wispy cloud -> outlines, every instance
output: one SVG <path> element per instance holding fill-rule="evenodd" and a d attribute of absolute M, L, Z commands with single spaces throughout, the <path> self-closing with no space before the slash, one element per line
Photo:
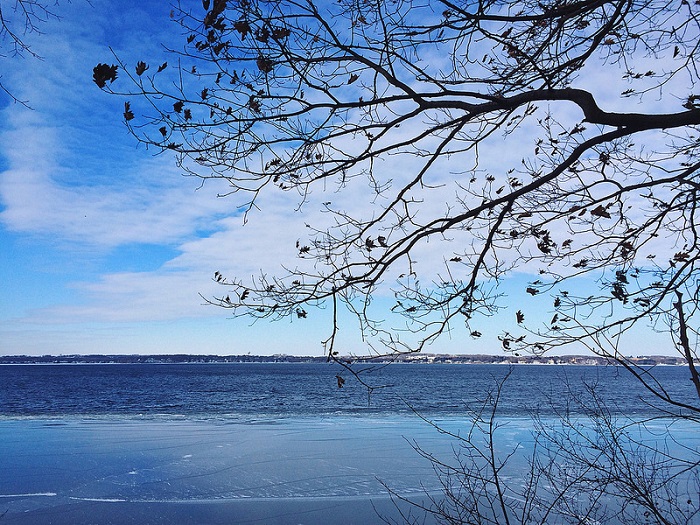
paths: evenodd
<path fill-rule="evenodd" d="M 24 234 L 50 236 L 56 241 L 107 247 L 130 243 L 148 243 L 171 242 L 190 234 L 213 215 L 230 212 L 230 204 L 215 198 L 216 190 L 213 184 L 199 190 L 197 180 L 182 178 L 170 156 L 154 156 L 154 152 L 138 148 L 121 123 L 119 107 L 122 102 L 106 96 L 91 82 L 91 68 L 97 61 L 110 58 L 110 52 L 102 40 L 93 36 L 105 32 L 106 11 L 80 4 L 69 8 L 63 19 L 45 28 L 46 34 L 34 43 L 34 49 L 43 57 L 42 61 L 26 59 L 12 62 L 3 79 L 18 98 L 28 101 L 32 109 L 12 103 L 2 110 L 3 124 L 0 135 L 0 153 L 4 159 L 5 169 L 0 180 L 0 223 L 10 230 Z"/>
<path fill-rule="evenodd" d="M 210 273 L 204 270 L 207 253 L 184 264 L 176 264 L 152 272 L 152 261 L 140 265 L 137 246 L 168 246 L 171 254 L 181 253 L 178 247 L 228 226 L 221 218 L 240 214 L 233 201 L 215 197 L 226 185 L 212 183 L 201 187 L 197 179 L 183 177 L 168 154 L 160 156 L 136 146 L 120 119 L 122 102 L 104 94 L 91 82 L 93 64 L 112 58 L 107 43 L 126 53 L 156 50 L 168 23 L 167 10 L 150 15 L 137 4 L 124 3 L 119 10 L 99 0 L 91 5 L 79 1 L 62 7 L 62 19 L 43 26 L 44 34 L 30 42 L 43 60 L 23 59 L 3 62 L 3 81 L 19 99 L 26 100 L 32 109 L 11 102 L 3 108 L 0 129 L 0 229 L 20 236 L 37 253 L 51 254 L 58 250 L 71 256 L 73 260 L 51 270 L 51 260 L 40 260 L 46 271 L 34 271 L 32 286 L 49 289 L 54 302 L 35 309 L 19 298 L 2 297 L 17 309 L 4 308 L 4 317 L 21 328 L 32 323 L 53 325 L 58 338 L 63 332 L 58 325 L 83 323 L 87 334 L 91 323 L 148 321 L 189 318 L 223 314 L 202 308 L 199 294 L 210 282 Z M 24 267 L 30 263 L 6 251 L 5 279 L 19 279 L 12 267 Z M 82 348 L 89 336 L 71 338 Z"/>

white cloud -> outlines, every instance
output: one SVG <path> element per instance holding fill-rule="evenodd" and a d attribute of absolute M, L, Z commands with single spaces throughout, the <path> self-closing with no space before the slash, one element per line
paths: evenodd
<path fill-rule="evenodd" d="M 120 35 L 120 43 L 146 52 L 157 47 L 156 40 L 164 28 L 154 24 L 152 34 L 146 38 L 149 19 L 146 13 L 129 9 L 115 13 L 112 6 L 61 5 L 62 19 L 41 27 L 46 33 L 31 40 L 32 47 L 44 60 L 20 59 L 7 62 L 2 81 L 19 99 L 29 101 L 31 110 L 19 104 L 10 104 L 2 110 L 3 125 L 0 129 L 0 154 L 4 159 L 4 170 L 0 175 L 0 223 L 13 232 L 50 238 L 55 243 L 73 243 L 105 249 L 131 243 L 172 243 L 192 235 L 197 228 L 207 228 L 212 216 L 232 211 L 231 203 L 216 199 L 217 184 L 210 184 L 197 191 L 198 180 L 182 177 L 169 155 L 157 156 L 138 147 L 121 122 L 121 101 L 102 93 L 91 81 L 92 66 L 99 61 L 113 58 L 103 38 L 116 25 L 123 24 L 125 17 L 134 16 L 130 23 L 144 26 Z"/>
<path fill-rule="evenodd" d="M 170 242 L 192 233 L 204 218 L 227 211 L 229 204 L 216 198 L 211 184 L 196 192 L 196 181 L 180 177 L 170 158 L 162 157 L 151 159 L 134 151 L 138 164 L 117 155 L 103 156 L 104 177 L 97 177 L 76 158 L 68 165 L 61 163 L 61 157 L 70 155 L 58 129 L 37 125 L 26 125 L 2 135 L 2 149 L 10 165 L 0 180 L 0 197 L 5 208 L 0 214 L 0 219 L 9 230 L 25 233 L 56 236 L 57 240 L 109 247 L 129 243 L 149 243 Z"/>

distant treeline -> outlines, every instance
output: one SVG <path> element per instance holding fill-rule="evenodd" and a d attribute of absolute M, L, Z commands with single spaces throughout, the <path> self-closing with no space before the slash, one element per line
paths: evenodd
<path fill-rule="evenodd" d="M 183 354 L 143 355 L 107 355 L 95 354 L 87 355 L 0 356 L 0 364 L 167 364 L 222 363 L 327 363 L 327 356 L 298 356 L 279 354 L 270 356 L 252 355 L 205 355 Z M 433 354 L 409 354 L 387 357 L 379 357 L 372 359 L 357 359 L 350 357 L 341 358 L 345 362 L 375 363 L 380 362 L 437 364 L 556 364 L 599 365 L 616 364 L 613 360 L 604 357 L 575 355 L 567 356 L 528 356 L 479 354 L 463 355 Z M 669 356 L 642 356 L 630 359 L 633 363 L 646 366 L 661 365 L 681 365 L 685 364 L 681 357 Z"/>

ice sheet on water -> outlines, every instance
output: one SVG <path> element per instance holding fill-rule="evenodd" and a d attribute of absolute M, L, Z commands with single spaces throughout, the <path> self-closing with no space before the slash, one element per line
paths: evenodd
<path fill-rule="evenodd" d="M 434 455 L 448 460 L 453 458 L 455 441 L 417 418 L 286 418 L 252 424 L 227 421 L 136 421 L 132 420 L 68 421 L 62 426 L 45 426 L 43 422 L 30 420 L 0 421 L 0 440 L 4 445 L 0 484 L 3 488 L 3 509 L 19 523 L 41 523 L 19 519 L 42 511 L 47 515 L 69 504 L 74 509 L 89 505 L 168 505 L 203 505 L 202 509 L 226 503 L 257 503 L 258 507 L 268 507 L 270 502 L 368 501 L 387 498 L 383 482 L 400 494 L 416 494 L 440 489 L 431 464 L 414 451 L 415 444 Z M 530 449 L 532 422 L 526 419 L 502 420 L 497 446 L 506 453 L 516 446 L 523 454 L 519 465 L 526 467 L 525 457 Z M 466 431 L 469 422 L 458 419 L 443 419 L 436 423 L 456 434 Z M 697 441 L 698 437 L 680 426 L 674 435 Z M 517 462 L 515 471 L 507 474 L 517 478 Z M 653 431 L 664 432 L 661 426 Z"/>
<path fill-rule="evenodd" d="M 247 424 L 185 421 L 181 422 L 131 421 L 72 422 L 60 427 L 47 427 L 37 421 L 0 422 L 0 432 L 14 437 L 5 441 L 8 461 L 0 475 L 4 486 L 19 488 L 13 494 L 44 494 L 49 479 L 61 485 L 60 495 L 76 498 L 143 500 L 173 500 L 363 496 L 384 494 L 379 478 L 401 488 L 419 487 L 430 466 L 416 454 L 403 436 L 414 435 L 422 425 L 415 421 L 393 422 L 339 418 L 332 420 L 306 419 L 275 421 L 271 424 Z M 431 433 L 425 426 L 421 431 Z"/>

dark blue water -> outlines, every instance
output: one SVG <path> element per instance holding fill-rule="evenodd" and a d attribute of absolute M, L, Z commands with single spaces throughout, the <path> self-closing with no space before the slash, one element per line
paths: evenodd
<path fill-rule="evenodd" d="M 499 413 L 505 417 L 528 416 L 534 411 L 546 415 L 561 411 L 584 413 L 592 403 L 591 390 L 617 415 L 639 415 L 653 412 L 648 403 L 660 404 L 630 374 L 620 367 L 554 366 L 523 365 L 510 368 L 502 365 L 449 365 L 395 364 L 366 371 L 360 377 L 374 389 L 369 390 L 337 365 L 311 364 L 204 364 L 26 365 L 0 366 L 0 418 L 46 417 L 189 418 L 240 418 L 244 419 L 346 415 L 377 416 L 410 414 L 414 410 L 429 417 L 468 415 L 468 407 L 476 408 L 511 370 L 500 395 Z M 697 405 L 687 369 L 680 367 L 656 367 L 654 374 L 674 398 Z M 343 388 L 338 388 L 336 374 L 342 374 L 346 381 Z"/>

